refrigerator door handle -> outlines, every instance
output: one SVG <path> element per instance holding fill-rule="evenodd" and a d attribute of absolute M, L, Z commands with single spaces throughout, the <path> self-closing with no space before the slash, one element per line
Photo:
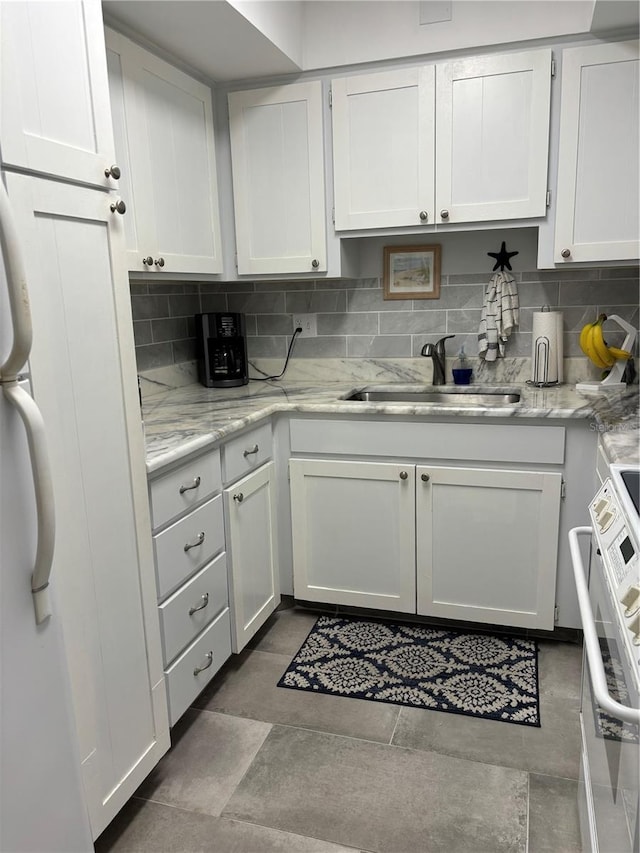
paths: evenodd
<path fill-rule="evenodd" d="M 53 557 L 55 537 L 55 516 L 52 479 L 43 418 L 34 400 L 18 383 L 18 374 L 28 361 L 32 342 L 32 327 L 26 273 L 20 250 L 17 229 L 4 183 L 0 178 L 0 248 L 5 269 L 13 331 L 12 347 L 0 369 L 0 383 L 5 397 L 17 410 L 25 426 L 31 462 L 37 513 L 37 543 L 34 570 L 31 577 L 31 586 L 35 611 L 36 624 L 41 624 L 51 615 L 50 598 L 48 589 Z"/>

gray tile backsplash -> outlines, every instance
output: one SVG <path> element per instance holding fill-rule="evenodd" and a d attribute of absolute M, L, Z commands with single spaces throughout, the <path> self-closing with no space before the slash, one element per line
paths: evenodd
<path fill-rule="evenodd" d="M 443 275 L 439 300 L 384 300 L 381 281 L 375 278 L 330 281 L 194 283 L 166 282 L 132 282 L 131 293 L 138 370 L 142 371 L 195 359 L 194 314 L 203 311 L 242 311 L 246 316 L 249 358 L 284 358 L 291 338 L 293 313 L 316 313 L 318 337 L 297 339 L 293 352 L 295 358 L 398 358 L 418 356 L 423 345 L 445 334 L 455 334 L 457 339 L 449 342 L 449 354 L 455 354 L 463 342 L 468 355 L 477 354 L 477 330 L 484 292 L 490 273 Z M 639 327 L 639 284 L 637 268 L 571 269 L 515 272 L 521 306 L 520 327 L 507 344 L 507 355 L 530 357 L 532 314 L 546 304 L 564 313 L 564 348 L 566 357 L 581 355 L 577 338 L 583 325 L 601 312 L 617 314 Z M 611 343 L 620 344 L 623 334 L 611 331 L 607 336 Z"/>

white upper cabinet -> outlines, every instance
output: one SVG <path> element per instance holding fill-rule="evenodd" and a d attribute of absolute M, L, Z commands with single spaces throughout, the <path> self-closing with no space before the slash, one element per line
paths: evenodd
<path fill-rule="evenodd" d="M 435 66 L 426 66 L 336 79 L 332 80 L 332 103 L 335 223 L 336 230 L 431 224 L 434 220 Z"/>
<path fill-rule="evenodd" d="M 504 220 L 544 216 L 546 209 L 550 102 L 551 50 L 542 50 L 458 60 L 436 65 L 332 80 L 335 217 L 337 230 Z"/>
<path fill-rule="evenodd" d="M 638 41 L 566 49 L 563 53 L 561 117 L 554 262 L 627 260 L 639 258 L 639 126 L 640 70 Z"/>
<path fill-rule="evenodd" d="M 113 139 L 107 92 L 103 29 L 100 4 L 95 2 L 46 2 L 38 3 L 4 2 L 0 4 L 1 61 L 0 112 L 3 164 L 47 175 L 107 188 L 117 187 L 117 182 L 104 173 L 114 164 Z"/>
<path fill-rule="evenodd" d="M 326 223 L 321 82 L 314 81 L 285 86 L 230 93 L 228 97 L 231 146 L 238 274 L 311 273 L 327 271 Z"/>
<path fill-rule="evenodd" d="M 126 235 L 130 272 L 198 273 L 205 274 L 222 272 L 222 264 L 211 91 L 208 87 L 114 32 L 107 29 L 107 53 L 116 149 L 123 172 L 122 193 L 130 198 L 132 215 L 127 224 Z"/>
<path fill-rule="evenodd" d="M 546 215 L 547 173 L 549 138 L 551 50 L 528 52 L 463 59 L 436 66 L 437 131 L 436 146 L 436 221 L 453 223 L 537 217 Z"/>

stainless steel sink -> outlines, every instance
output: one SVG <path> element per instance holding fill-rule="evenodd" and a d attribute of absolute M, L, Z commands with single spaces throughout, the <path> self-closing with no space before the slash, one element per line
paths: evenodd
<path fill-rule="evenodd" d="M 349 401 L 376 402 L 392 402 L 416 404 L 449 404 L 466 407 L 511 405 L 520 401 L 520 393 L 515 392 L 491 391 L 476 392 L 451 390 L 443 391 L 379 390 L 361 390 L 342 399 Z"/>

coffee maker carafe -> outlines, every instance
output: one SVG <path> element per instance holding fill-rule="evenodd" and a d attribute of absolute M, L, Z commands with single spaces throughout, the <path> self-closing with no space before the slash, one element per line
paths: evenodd
<path fill-rule="evenodd" d="M 244 315 L 239 313 L 217 313 L 203 313 L 195 315 L 196 341 L 196 352 L 198 364 L 198 374 L 200 383 L 206 387 L 232 387 L 248 384 L 248 369 Z"/>

